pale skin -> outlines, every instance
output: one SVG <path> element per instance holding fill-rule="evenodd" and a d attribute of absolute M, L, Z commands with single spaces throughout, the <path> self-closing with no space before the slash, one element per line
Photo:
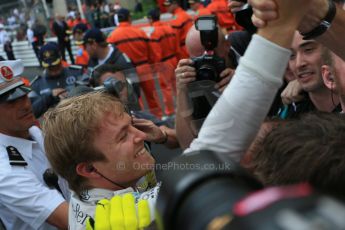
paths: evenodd
<path fill-rule="evenodd" d="M 135 128 L 131 122 L 131 118 L 127 113 L 120 116 L 110 112 L 104 114 L 94 139 L 94 147 L 106 157 L 106 160 L 93 162 L 92 163 L 84 162 L 78 164 L 75 171 L 80 175 L 87 178 L 91 187 L 96 188 L 102 188 L 116 191 L 128 187 L 134 187 L 136 182 L 143 176 L 152 169 L 155 162 L 150 153 L 146 149 L 144 145 L 144 141 L 147 137 L 145 133 Z M 118 184 L 113 184 L 98 174 L 100 173 Z M 92 166 L 93 170 L 89 170 L 90 166 Z"/>
<path fill-rule="evenodd" d="M 303 100 L 304 96 L 300 94 L 303 90 L 300 84 L 297 79 L 296 79 L 292 81 L 288 83 L 288 84 L 281 94 L 281 96 L 283 104 L 288 105 L 294 102 L 297 102 Z"/>
<path fill-rule="evenodd" d="M 141 119 L 133 117 L 132 122 L 134 127 L 135 127 L 143 132 L 147 135 L 146 141 L 147 141 L 155 143 L 162 143 L 167 138 L 166 144 L 165 142 L 164 144 L 165 146 L 169 148 L 175 148 L 179 147 L 179 144 L 176 136 L 176 132 L 175 130 L 163 125 L 158 127 L 152 121 L 144 119 Z M 166 133 L 167 137 L 165 135 Z"/>
<path fill-rule="evenodd" d="M 245 3 L 245 2 L 233 0 L 229 0 L 228 3 L 229 10 L 233 13 L 235 13 L 240 10 L 241 10 L 241 9 Z"/>

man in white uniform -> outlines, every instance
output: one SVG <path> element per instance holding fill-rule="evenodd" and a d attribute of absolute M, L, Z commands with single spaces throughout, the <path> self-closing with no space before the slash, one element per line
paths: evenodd
<path fill-rule="evenodd" d="M 27 96 L 29 89 L 25 87 L 23 82 L 19 76 L 23 73 L 23 63 L 19 60 L 14 61 L 4 61 L 0 62 L 0 164 L 0 217 L 7 229 L 25 230 L 32 229 L 55 229 L 54 226 L 61 229 L 67 229 L 68 204 L 60 193 L 54 188 L 49 188 L 43 179 L 43 174 L 50 166 L 45 155 L 41 130 L 36 126 L 34 126 L 36 121 L 32 111 L 30 100 Z M 60 188 L 65 192 L 63 184 L 60 180 Z M 69 193 L 65 193 L 66 198 Z"/>

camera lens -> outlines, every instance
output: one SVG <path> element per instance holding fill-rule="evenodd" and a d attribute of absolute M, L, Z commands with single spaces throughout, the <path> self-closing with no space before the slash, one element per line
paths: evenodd
<path fill-rule="evenodd" d="M 209 65 L 203 65 L 198 69 L 197 74 L 197 79 L 201 81 L 204 80 L 208 80 L 215 81 L 216 78 L 217 80 L 217 74 L 216 70 L 213 66 Z"/>
<path fill-rule="evenodd" d="M 242 198 L 249 193 L 261 188 L 260 184 L 246 173 L 241 167 L 222 154 L 218 154 L 205 150 L 201 150 L 203 151 L 190 153 L 192 155 L 183 155 L 171 161 L 168 168 L 161 173 L 162 183 L 157 203 L 157 218 L 159 222 L 163 224 L 165 230 L 176 229 L 185 229 L 196 230 L 203 229 L 216 218 L 223 215 L 231 214 L 232 208 L 236 201 Z"/>

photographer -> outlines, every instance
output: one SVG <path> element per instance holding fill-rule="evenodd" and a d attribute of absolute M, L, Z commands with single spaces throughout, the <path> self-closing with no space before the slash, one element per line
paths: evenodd
<path fill-rule="evenodd" d="M 297 3 L 288 1 L 278 1 L 284 6 L 279 8 L 281 17 L 271 23 L 269 27 L 259 31 L 259 35 L 270 40 L 274 40 L 279 45 L 285 47 L 285 49 L 279 48 L 263 39 L 257 35 L 254 36 L 247 50 L 246 54 L 242 59 L 231 84 L 227 87 L 206 119 L 198 135 L 198 138 L 193 141 L 186 153 L 200 149 L 207 149 L 221 153 L 225 153 L 238 162 L 242 155 L 254 138 L 261 124 L 265 117 L 277 90 L 280 86 L 282 82 L 282 78 L 290 55 L 289 49 L 293 38 L 294 32 L 306 10 L 297 6 Z M 260 46 L 264 46 L 264 51 L 269 53 L 267 61 L 262 58 L 262 51 L 258 52 L 252 52 L 256 49 L 260 50 Z M 284 28 L 284 33 L 276 33 L 275 28 Z M 273 74 L 267 74 L 268 69 Z M 243 68 L 248 66 L 248 70 Z"/>
<path fill-rule="evenodd" d="M 67 95 L 67 93 L 70 89 L 75 87 L 78 77 L 82 76 L 82 68 L 78 66 L 63 67 L 64 66 L 59 47 L 56 42 L 49 42 L 42 47 L 39 52 L 39 56 L 42 65 L 45 69 L 42 75 L 37 76 L 31 83 L 32 92 L 29 95 L 33 105 L 33 110 L 36 117 L 38 118 L 52 106 L 58 103 L 60 99 L 64 99 Z"/>
<path fill-rule="evenodd" d="M 183 149 L 187 148 L 191 142 L 197 135 L 197 128 L 191 127 L 192 113 L 193 112 L 188 98 L 188 84 L 197 81 L 197 70 L 193 66 L 194 62 L 190 59 L 181 59 L 175 71 L 177 88 L 177 102 L 176 125 L 176 131 L 180 144 Z M 186 39 L 186 47 L 191 58 L 202 56 L 204 54 L 205 50 L 201 42 L 200 31 L 196 30 L 195 26 L 193 26 L 188 33 Z M 220 29 L 217 29 L 218 37 L 218 45 L 214 50 L 214 54 L 221 58 L 224 58 L 226 67 L 231 66 L 230 60 L 228 54 L 230 45 L 225 39 Z M 214 84 L 214 91 L 218 91 L 222 92 L 230 81 L 233 74 L 233 70 L 229 68 L 225 68 L 219 75 L 220 81 Z"/>

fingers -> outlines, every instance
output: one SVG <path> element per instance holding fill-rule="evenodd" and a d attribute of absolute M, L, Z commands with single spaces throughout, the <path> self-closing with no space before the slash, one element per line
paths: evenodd
<path fill-rule="evenodd" d="M 124 216 L 122 204 L 122 200 L 121 196 L 114 196 L 110 201 L 110 217 L 111 215 L 110 221 L 112 229 L 119 229 L 123 230 L 125 229 L 124 220 Z"/>
<path fill-rule="evenodd" d="M 224 78 L 228 76 L 232 77 L 234 73 L 234 70 L 230 68 L 227 68 L 220 73 L 220 78 Z"/>
<path fill-rule="evenodd" d="M 149 204 L 147 200 L 140 200 L 138 203 L 138 212 L 139 224 L 139 228 L 142 229 L 150 225 L 151 220 Z"/>
<path fill-rule="evenodd" d="M 278 12 L 270 10 L 266 10 L 266 11 L 261 10 L 253 9 L 253 13 L 255 16 L 255 17 L 264 21 L 270 21 L 274 20 L 278 18 Z"/>
<path fill-rule="evenodd" d="M 229 83 L 231 79 L 231 77 L 229 76 L 223 79 L 215 85 L 215 88 L 219 90 L 221 92 L 223 92 Z"/>
<path fill-rule="evenodd" d="M 276 11 L 277 9 L 277 7 L 275 1 L 271 0 L 261 1 L 263 0 L 248 0 L 248 3 L 254 8 L 263 11 Z"/>
<path fill-rule="evenodd" d="M 233 70 L 229 68 L 228 68 L 221 72 L 220 76 L 222 79 L 222 80 L 218 82 L 215 86 L 215 88 L 219 90 L 221 92 L 225 91 L 224 90 L 231 80 L 234 73 L 234 70 Z"/>
<path fill-rule="evenodd" d="M 278 10 L 276 5 L 274 1 L 270 0 L 265 1 L 253 0 L 249 0 L 250 5 L 252 6 L 253 12 L 252 18 L 251 18 L 253 23 L 256 27 L 261 28 L 266 26 L 267 22 L 274 20 L 278 18 Z"/>
<path fill-rule="evenodd" d="M 183 76 L 183 77 L 194 76 L 195 76 L 196 72 L 195 73 L 195 68 L 191 66 L 187 65 L 185 66 L 177 67 L 175 71 L 175 75 L 178 76 L 184 75 Z"/>
<path fill-rule="evenodd" d="M 111 229 L 110 223 L 109 221 L 110 211 L 110 207 L 109 200 L 105 199 L 101 199 L 103 200 L 98 201 L 96 207 L 94 219 L 95 221 L 95 229 L 105 230 L 106 229 Z"/>
<path fill-rule="evenodd" d="M 194 62 L 190 59 L 181 59 L 178 63 L 177 68 L 188 65 L 192 65 L 193 63 Z"/>
<path fill-rule="evenodd" d="M 195 68 L 191 66 L 193 63 L 193 61 L 189 59 L 184 59 L 180 60 L 178 65 L 175 71 L 176 81 L 177 87 L 181 89 L 181 88 L 185 88 L 187 85 L 189 83 L 196 80 L 196 75 Z"/>
<path fill-rule="evenodd" d="M 266 26 L 266 22 L 258 18 L 253 14 L 251 18 L 252 21 L 255 27 L 256 26 L 258 28 L 262 28 Z"/>
<path fill-rule="evenodd" d="M 294 102 L 298 102 L 304 99 L 304 96 L 302 95 L 296 95 L 298 96 L 290 97 L 282 97 L 282 101 L 284 105 L 288 105 L 293 103 Z"/>
<path fill-rule="evenodd" d="M 294 80 L 290 82 L 289 83 L 286 87 L 281 94 L 282 102 L 286 105 L 290 104 L 293 102 L 297 102 L 303 99 L 304 98 L 302 94 L 301 96 L 301 93 L 303 90 L 301 86 L 297 80 Z"/>
<path fill-rule="evenodd" d="M 103 199 L 97 202 L 94 218 L 96 219 L 89 218 L 87 219 L 86 228 L 88 230 L 107 230 L 111 229 L 118 230 L 131 230 L 142 229 L 150 225 L 151 221 L 151 217 L 149 204 L 147 200 L 139 200 L 136 209 L 136 201 L 134 195 L 131 193 L 127 193 L 122 196 L 117 195 L 111 198 L 111 200 Z"/>
<path fill-rule="evenodd" d="M 237 11 L 241 10 L 241 9 L 245 3 L 244 2 L 236 1 L 230 1 L 228 5 L 229 8 L 232 13 L 236 13 Z"/>
<path fill-rule="evenodd" d="M 141 126 L 146 125 L 152 125 L 153 123 L 152 121 L 144 119 L 137 118 L 133 116 L 132 121 L 133 121 L 133 125 L 135 126 L 137 125 Z"/>
<path fill-rule="evenodd" d="M 138 221 L 136 213 L 135 203 L 135 199 L 133 195 L 130 193 L 126 193 L 128 194 L 123 195 L 122 200 L 123 207 L 124 219 L 125 229 L 128 230 L 136 230 L 138 225 Z"/>
<path fill-rule="evenodd" d="M 117 195 L 112 198 L 110 202 L 110 216 L 111 228 L 107 228 L 107 229 L 122 230 L 133 230 L 137 229 L 138 223 L 135 204 L 135 199 L 133 195 L 134 194 L 128 193 L 122 196 L 122 197 Z"/>

